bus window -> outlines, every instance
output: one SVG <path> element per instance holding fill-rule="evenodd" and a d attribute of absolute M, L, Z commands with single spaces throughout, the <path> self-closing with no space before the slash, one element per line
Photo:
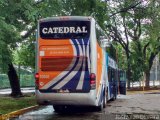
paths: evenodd
<path fill-rule="evenodd" d="M 112 72 L 110 66 L 108 69 L 108 79 L 110 83 L 112 80 Z"/>

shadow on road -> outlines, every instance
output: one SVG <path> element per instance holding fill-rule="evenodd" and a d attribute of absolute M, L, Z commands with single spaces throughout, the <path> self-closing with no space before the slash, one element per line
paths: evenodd
<path fill-rule="evenodd" d="M 65 115 L 79 114 L 83 114 L 97 112 L 99 111 L 95 108 L 97 107 L 90 107 L 92 106 L 86 107 L 88 106 L 83 107 L 79 106 L 68 106 L 61 112 L 57 114 L 63 115 L 67 114 Z"/>

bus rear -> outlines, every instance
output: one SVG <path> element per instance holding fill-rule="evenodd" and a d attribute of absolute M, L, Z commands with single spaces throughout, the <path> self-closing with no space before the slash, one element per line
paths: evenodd
<path fill-rule="evenodd" d="M 91 20 L 87 17 L 82 17 L 81 19 L 77 17 L 68 18 L 66 17 L 54 17 L 56 18 L 43 19 L 39 21 L 38 28 L 37 46 L 36 75 L 35 74 L 36 80 L 36 94 L 37 100 L 39 104 L 65 105 L 91 105 L 95 104 L 91 99 L 93 97 L 90 92 L 92 86 L 95 82 L 93 76 L 90 72 L 90 36 L 91 26 L 90 28 Z"/>

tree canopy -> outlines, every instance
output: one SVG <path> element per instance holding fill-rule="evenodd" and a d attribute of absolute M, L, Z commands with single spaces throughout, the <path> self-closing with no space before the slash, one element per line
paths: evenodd
<path fill-rule="evenodd" d="M 7 0 L 1 0 L 0 3 L 0 67 L 0 71 L 7 73 L 12 63 L 32 67 L 34 70 L 34 58 L 35 54 L 34 51 L 34 47 L 36 36 L 37 21 L 42 18 L 56 16 L 91 16 L 95 18 L 99 24 L 105 31 L 111 41 L 118 43 L 115 45 L 118 51 L 119 62 L 119 66 L 120 66 L 127 70 L 128 77 L 128 81 L 133 80 L 133 81 L 139 79 L 144 71 L 147 75 L 150 70 L 154 60 L 155 56 L 159 53 L 160 49 L 160 31 L 159 33 L 160 25 L 160 2 L 157 0 L 113 0 L 115 1 L 109 0 L 106 1 L 102 0 Z M 146 85 L 149 86 L 149 76 L 147 76 L 147 80 Z"/>

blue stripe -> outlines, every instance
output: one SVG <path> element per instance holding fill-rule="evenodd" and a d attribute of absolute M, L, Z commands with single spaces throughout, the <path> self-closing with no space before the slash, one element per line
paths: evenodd
<path fill-rule="evenodd" d="M 106 68 L 108 73 L 108 53 L 106 53 L 106 65 L 107 67 Z"/>
<path fill-rule="evenodd" d="M 89 38 L 85 38 L 84 41 L 84 43 L 86 46 L 89 41 Z"/>
<path fill-rule="evenodd" d="M 67 74 L 54 84 L 47 89 L 52 89 L 54 87 L 59 83 L 72 72 L 78 63 L 79 59 L 80 58 L 77 58 L 75 63 L 73 67 Z M 74 44 L 76 48 L 77 54 L 78 57 L 79 55 L 79 49 L 75 40 L 72 40 L 72 41 Z"/>
<path fill-rule="evenodd" d="M 88 61 L 89 60 L 85 59 L 86 66 L 85 67 L 85 72 L 84 79 L 83 88 L 81 89 L 88 91 L 90 90 L 90 86 L 89 88 L 90 84 L 89 72 L 88 67 Z M 84 52 L 87 52 L 87 45 L 85 45 L 85 49 L 86 51 Z M 89 55 L 90 55 L 90 54 L 89 53 Z"/>
<path fill-rule="evenodd" d="M 83 64 L 78 72 L 77 70 L 77 74 L 65 85 L 60 89 L 69 89 L 76 90 L 76 88 L 79 82 L 81 74 L 82 74 L 82 72 Z M 76 71 L 75 70 L 75 72 L 76 72 Z"/>
<path fill-rule="evenodd" d="M 61 89 L 69 89 L 76 90 L 76 88 L 80 80 L 80 76 L 81 76 L 84 62 L 85 62 L 83 58 L 82 64 L 80 68 L 77 72 L 75 76 L 67 83 L 66 82 L 66 86 L 65 84 Z M 79 44 L 78 46 L 80 46 L 82 50 L 82 55 L 84 55 L 84 51 L 85 52 L 83 48 L 83 44 L 82 39 L 77 39 L 77 40 Z M 76 71 L 75 70 L 75 72 L 76 72 Z"/>
<path fill-rule="evenodd" d="M 77 89 L 76 88 L 79 82 L 81 74 L 82 74 L 83 64 L 85 64 L 85 69 L 84 80 L 82 88 L 83 91 L 87 91 L 87 93 L 90 89 L 89 76 L 88 63 L 87 59 L 83 59 L 83 60 L 82 64 L 80 68 L 77 72 L 75 76 L 73 76 L 73 78 L 61 88 L 58 89 L 69 89 L 73 91 Z M 80 52 L 79 47 L 80 46 L 83 52 L 83 56 L 84 55 L 84 51 L 86 54 L 87 50 L 87 44 L 89 41 L 89 39 L 77 39 L 77 41 L 74 39 L 72 39 L 72 41 L 76 49 L 77 55 L 78 56 L 80 56 Z M 71 74 L 72 71 L 73 73 L 74 68 L 78 65 L 79 59 L 80 58 L 77 58 L 75 63 L 71 70 L 63 77 L 58 81 L 54 84 L 48 88 L 48 90 L 52 90 L 53 86 L 54 87 L 62 81 L 70 74 Z M 89 46 L 89 56 L 87 57 L 90 57 L 90 43 Z M 83 47 L 84 46 L 85 48 L 85 52 L 83 48 Z"/>
<path fill-rule="evenodd" d="M 99 106 L 101 104 L 103 97 L 103 87 L 102 85 L 101 91 L 100 95 L 101 93 L 100 98 L 98 104 Z"/>

